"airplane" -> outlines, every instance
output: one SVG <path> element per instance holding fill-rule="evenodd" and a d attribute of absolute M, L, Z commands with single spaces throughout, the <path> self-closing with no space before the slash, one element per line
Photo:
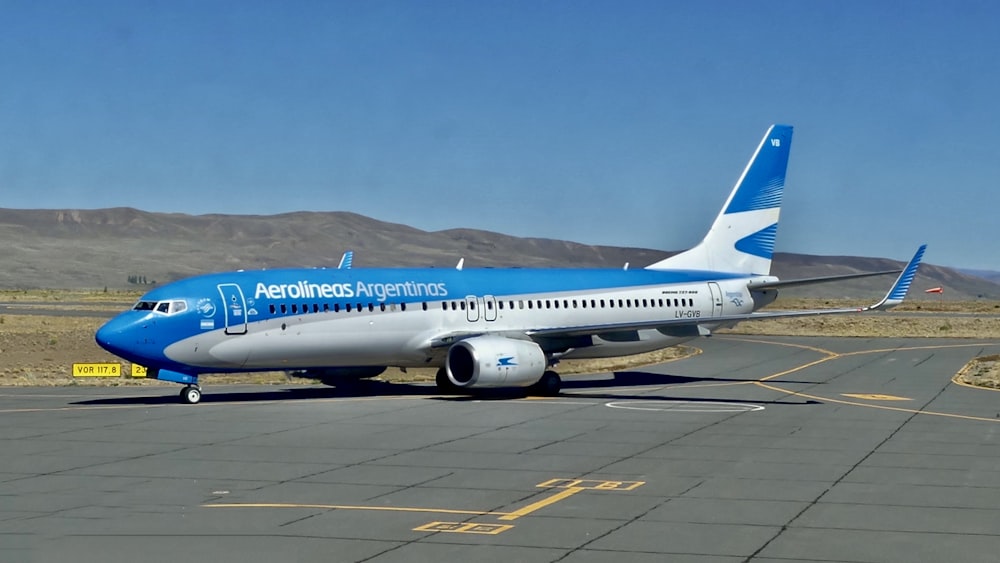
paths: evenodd
<path fill-rule="evenodd" d="M 558 395 L 562 379 L 552 368 L 562 359 L 609 357 L 636 354 L 679 344 L 742 322 L 768 318 L 857 313 L 888 309 L 903 302 L 927 246 L 922 245 L 904 269 L 782 281 L 770 274 L 793 127 L 775 124 L 767 130 L 707 234 L 697 246 L 642 268 L 584 269 L 464 268 L 464 258 L 456 268 L 349 268 L 349 259 L 336 269 L 288 269 L 210 273 L 166 284 L 143 295 L 132 309 L 115 316 L 95 333 L 97 344 L 121 358 L 147 367 L 148 377 L 183 384 L 181 403 L 195 404 L 201 400 L 200 375 L 260 371 L 284 371 L 334 385 L 341 381 L 375 376 L 388 368 L 437 367 L 436 384 L 441 392 L 472 392 L 481 388 L 514 388 L 544 396 Z M 775 300 L 780 288 L 887 274 L 899 273 L 885 297 L 873 305 L 852 308 L 787 311 L 758 311 Z"/>

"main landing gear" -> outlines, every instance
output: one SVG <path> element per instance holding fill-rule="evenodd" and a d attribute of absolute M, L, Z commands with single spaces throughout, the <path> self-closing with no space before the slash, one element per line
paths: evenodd
<path fill-rule="evenodd" d="M 183 404 L 196 404 L 200 401 L 202 393 L 199 386 L 195 385 L 190 385 L 183 388 L 180 393 L 180 399 Z"/>
<path fill-rule="evenodd" d="M 541 396 L 558 396 L 561 388 L 561 378 L 557 372 L 550 370 L 546 370 L 541 379 L 530 387 L 529 391 L 532 395 Z"/>

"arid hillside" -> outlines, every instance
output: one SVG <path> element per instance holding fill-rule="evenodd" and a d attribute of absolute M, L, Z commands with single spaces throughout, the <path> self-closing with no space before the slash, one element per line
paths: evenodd
<path fill-rule="evenodd" d="M 354 267 L 403 266 L 452 267 L 463 257 L 467 267 L 621 267 L 627 262 L 638 268 L 672 254 L 657 250 L 586 245 L 549 239 L 521 238 L 470 228 L 430 232 L 345 212 L 303 212 L 264 216 L 162 214 L 124 208 L 90 210 L 0 210 L 0 288 L 86 288 L 137 289 L 191 275 L 220 270 L 292 267 L 336 267 L 344 250 L 355 250 Z M 899 263 L 888 259 L 778 254 L 773 271 L 782 278 L 805 277 L 899 268 Z M 944 299 L 1000 299 L 1000 284 L 949 269 L 924 265 L 914 288 L 915 297 L 928 287 L 944 286 Z M 875 278 L 837 285 L 795 290 L 800 295 L 824 295 L 833 298 L 872 295 L 888 284 L 890 280 Z"/>

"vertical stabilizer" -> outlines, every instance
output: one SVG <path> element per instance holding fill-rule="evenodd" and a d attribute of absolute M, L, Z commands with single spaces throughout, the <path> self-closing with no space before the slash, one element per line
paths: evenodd
<path fill-rule="evenodd" d="M 698 245 L 691 249 L 646 267 L 654 270 L 677 269 L 706 270 L 765 275 L 769 274 L 775 241 L 793 128 L 786 125 L 773 125 L 767 131 L 708 233 Z"/>

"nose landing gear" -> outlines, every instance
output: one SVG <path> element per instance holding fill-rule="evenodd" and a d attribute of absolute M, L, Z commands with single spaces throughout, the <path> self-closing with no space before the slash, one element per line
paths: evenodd
<path fill-rule="evenodd" d="M 190 385 L 183 388 L 180 393 L 180 399 L 183 404 L 197 404 L 201 398 L 201 392 L 200 387 Z"/>

